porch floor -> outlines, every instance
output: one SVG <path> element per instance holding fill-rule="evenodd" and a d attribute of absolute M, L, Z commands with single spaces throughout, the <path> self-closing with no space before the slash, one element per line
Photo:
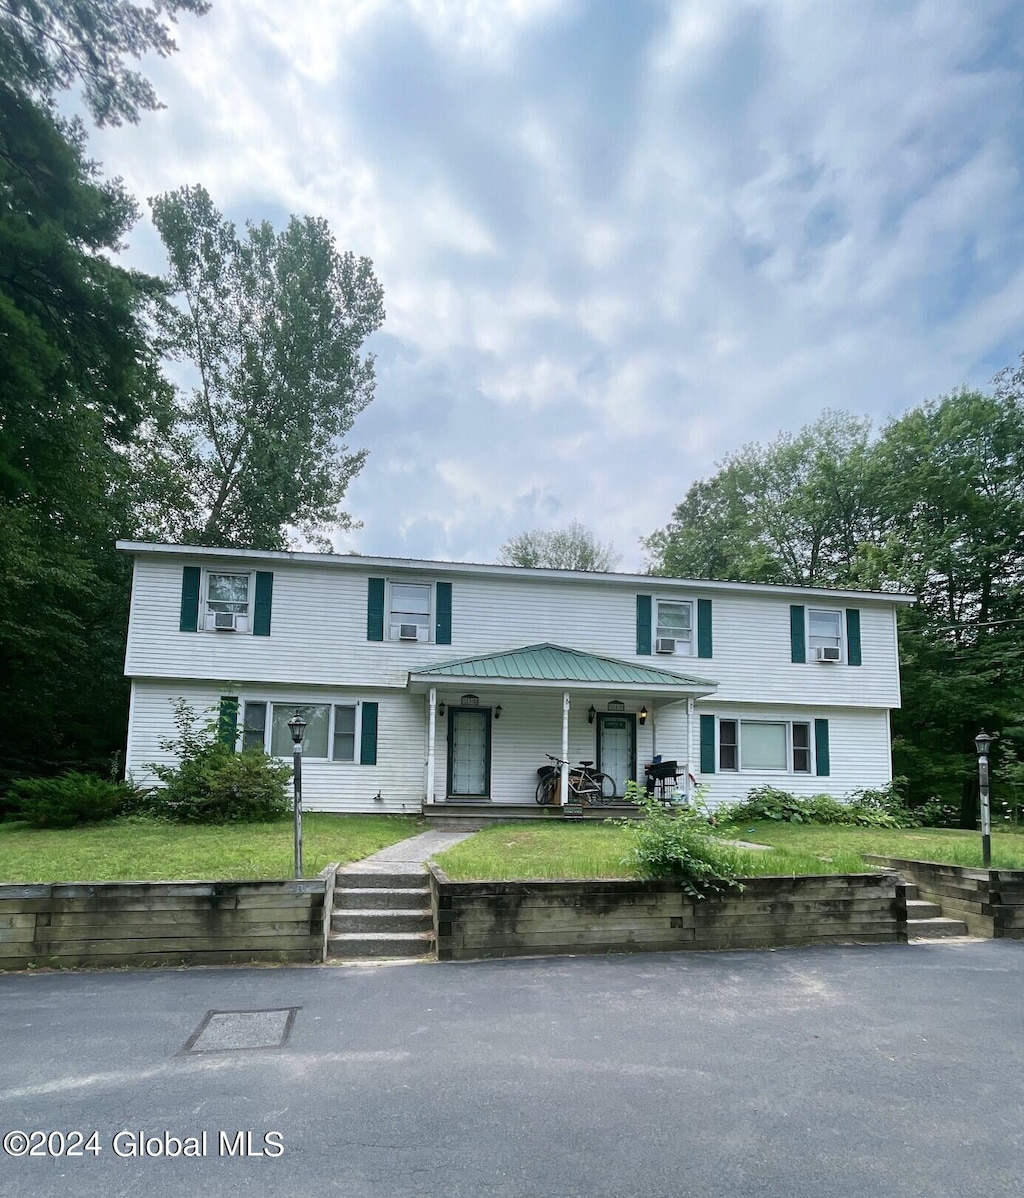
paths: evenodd
<path fill-rule="evenodd" d="M 498 820 L 531 820 L 544 821 L 580 818 L 580 808 L 575 808 L 572 815 L 567 815 L 567 808 L 551 805 L 501 803 L 495 802 L 422 802 L 422 814 L 432 825 L 440 828 L 451 822 L 479 821 L 480 826 Z M 623 801 L 595 807 L 583 807 L 582 819 L 602 821 L 611 818 L 627 818 L 637 816 L 638 810 L 635 804 Z"/>

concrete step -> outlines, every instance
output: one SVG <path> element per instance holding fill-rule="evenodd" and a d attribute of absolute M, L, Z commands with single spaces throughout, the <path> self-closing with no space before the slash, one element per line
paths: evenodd
<path fill-rule="evenodd" d="M 433 931 L 394 933 L 384 935 L 363 932 L 331 934 L 328 939 L 328 956 L 334 958 L 406 958 L 431 956 L 434 948 Z"/>
<path fill-rule="evenodd" d="M 373 869 L 353 867 L 340 868 L 336 873 L 336 886 L 348 888 L 398 888 L 409 887 L 420 888 L 425 886 L 427 877 L 425 869 L 415 869 L 411 867 L 397 866 L 389 869 Z"/>
<path fill-rule="evenodd" d="M 908 919 L 917 920 L 940 917 L 942 913 L 941 907 L 933 902 L 916 898 L 912 899 L 908 898 L 907 905 Z"/>
<path fill-rule="evenodd" d="M 919 894 L 917 885 L 913 883 L 904 883 L 906 892 L 905 896 L 908 901 L 913 900 L 918 900 Z"/>
<path fill-rule="evenodd" d="M 428 931 L 432 929 L 432 914 L 429 908 L 400 910 L 372 909 L 336 910 L 332 915 L 331 927 L 333 932 L 342 933 L 373 932 L 387 935 L 393 932 L 409 932 Z"/>
<path fill-rule="evenodd" d="M 968 935 L 968 930 L 966 925 L 963 921 L 941 916 L 921 919 L 909 919 L 907 924 L 908 938 L 913 939 L 934 939 L 948 937 Z"/>
<path fill-rule="evenodd" d="M 421 910 L 430 907 L 430 893 L 428 888 L 360 887 L 347 887 L 336 889 L 334 895 L 334 910 L 366 909 L 387 910 Z"/>

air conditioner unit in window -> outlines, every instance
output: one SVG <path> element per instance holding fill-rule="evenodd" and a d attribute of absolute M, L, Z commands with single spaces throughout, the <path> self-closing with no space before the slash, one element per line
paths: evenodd
<path fill-rule="evenodd" d="M 220 631 L 235 631 L 237 628 L 237 613 L 229 612 L 216 612 L 214 615 L 214 629 Z"/>
<path fill-rule="evenodd" d="M 412 624 L 399 624 L 399 639 L 405 641 L 414 641 L 418 640 L 418 625 Z"/>
<path fill-rule="evenodd" d="M 819 662 L 839 662 L 841 659 L 841 652 L 839 646 L 826 646 L 815 649 L 815 660 Z"/>
<path fill-rule="evenodd" d="M 660 637 L 656 639 L 655 646 L 656 653 L 661 654 L 674 654 L 676 649 L 676 639 L 668 637 Z"/>

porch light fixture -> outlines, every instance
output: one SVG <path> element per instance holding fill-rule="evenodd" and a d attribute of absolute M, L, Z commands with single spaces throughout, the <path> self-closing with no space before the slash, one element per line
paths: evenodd
<path fill-rule="evenodd" d="M 499 703 L 494 710 L 494 717 L 495 721 L 499 720 L 501 716 L 502 712 L 502 707 Z"/>
<path fill-rule="evenodd" d="M 641 708 L 638 714 L 638 721 L 641 726 L 645 726 L 648 716 L 648 712 L 645 705 L 641 707 Z"/>
<path fill-rule="evenodd" d="M 443 699 L 438 705 L 437 711 L 439 716 L 443 717 L 446 713 L 446 705 Z"/>
<path fill-rule="evenodd" d="M 610 712 L 624 712 L 625 708 L 624 702 L 620 700 L 610 700 L 607 705 L 607 710 Z"/>
<path fill-rule="evenodd" d="M 992 743 L 996 737 L 981 730 L 975 738 L 975 744 L 979 766 L 979 784 L 981 815 L 982 848 L 983 868 L 989 868 L 991 863 L 991 827 L 988 754 Z"/>
<path fill-rule="evenodd" d="M 474 694 L 465 694 L 461 696 L 461 705 L 467 707 L 475 707 L 479 705 L 479 697 Z"/>
<path fill-rule="evenodd" d="M 593 724 L 595 720 L 596 716 L 596 708 L 592 705 L 588 708 L 587 717 L 588 724 Z"/>

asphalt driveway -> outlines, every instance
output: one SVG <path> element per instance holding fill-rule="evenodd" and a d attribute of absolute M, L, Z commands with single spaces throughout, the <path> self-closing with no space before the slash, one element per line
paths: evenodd
<path fill-rule="evenodd" d="M 732 953 L 674 954 L 481 963 L 289 969 L 108 972 L 0 976 L 0 1132 L 9 1133 L 0 1155 L 2 1195 L 235 1195 L 478 1198 L 493 1195 L 570 1198 L 770 1196 L 1019 1198 L 1024 1183 L 1024 943 L 987 941 Z M 62 1133 L 48 1140 L 19 1138 L 37 1131 Z"/>

